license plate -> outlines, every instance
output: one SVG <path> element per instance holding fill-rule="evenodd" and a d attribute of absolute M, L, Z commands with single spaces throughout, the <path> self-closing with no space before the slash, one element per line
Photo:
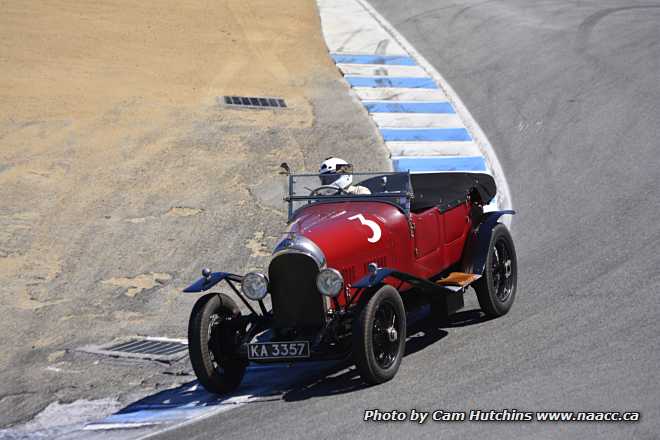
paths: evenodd
<path fill-rule="evenodd" d="M 248 344 L 248 359 L 258 360 L 289 358 L 309 358 L 310 356 L 309 341 L 292 341 L 290 342 L 280 342 L 252 343 Z"/>

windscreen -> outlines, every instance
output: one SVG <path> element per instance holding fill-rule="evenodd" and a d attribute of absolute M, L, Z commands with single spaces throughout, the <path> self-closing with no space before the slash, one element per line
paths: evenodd
<path fill-rule="evenodd" d="M 338 201 L 357 200 L 370 200 L 388 202 L 396 205 L 407 213 L 409 209 L 411 194 L 410 177 L 407 172 L 398 173 L 386 172 L 387 173 L 351 173 L 301 174 L 289 176 L 289 193 L 287 199 L 289 203 L 289 216 L 298 209 L 311 203 L 326 203 Z"/>

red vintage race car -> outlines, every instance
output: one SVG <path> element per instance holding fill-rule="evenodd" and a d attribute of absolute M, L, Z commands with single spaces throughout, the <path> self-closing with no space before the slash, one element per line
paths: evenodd
<path fill-rule="evenodd" d="M 365 382 L 375 384 L 390 380 L 397 372 L 404 353 L 406 340 L 406 312 L 402 298 L 415 292 L 428 298 L 433 316 L 440 321 L 464 306 L 463 295 L 469 286 L 473 286 L 483 312 L 490 316 L 501 316 L 510 309 L 516 294 L 517 266 L 514 244 L 506 226 L 499 222 L 500 217 L 513 211 L 484 212 L 484 207 L 496 194 L 495 182 L 490 175 L 477 173 L 424 173 L 392 172 L 351 174 L 364 190 L 352 195 L 336 186 L 320 185 L 318 174 L 293 174 L 285 167 L 288 180 L 289 223 L 286 233 L 276 245 L 266 271 L 249 273 L 243 276 L 203 269 L 202 278 L 183 291 L 188 292 L 205 292 L 223 280 L 250 313 L 243 314 L 234 299 L 226 293 L 209 293 L 198 299 L 191 313 L 188 334 L 190 360 L 200 382 L 209 392 L 226 393 L 238 388 L 249 362 L 288 362 L 308 360 L 352 359 Z"/>

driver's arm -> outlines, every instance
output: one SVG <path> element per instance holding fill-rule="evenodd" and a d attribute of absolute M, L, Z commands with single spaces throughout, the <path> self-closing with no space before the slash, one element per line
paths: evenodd
<path fill-rule="evenodd" d="M 349 186 L 346 190 L 348 193 L 356 195 L 370 195 L 371 191 L 367 188 L 363 186 L 355 185 L 357 186 Z"/>

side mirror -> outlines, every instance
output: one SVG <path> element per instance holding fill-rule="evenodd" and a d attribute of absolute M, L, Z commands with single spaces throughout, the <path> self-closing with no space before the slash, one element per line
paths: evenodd
<path fill-rule="evenodd" d="M 284 175 L 288 175 L 291 173 L 289 165 L 285 162 L 283 162 L 282 164 L 281 162 L 280 168 L 283 170 L 278 173 Z"/>

